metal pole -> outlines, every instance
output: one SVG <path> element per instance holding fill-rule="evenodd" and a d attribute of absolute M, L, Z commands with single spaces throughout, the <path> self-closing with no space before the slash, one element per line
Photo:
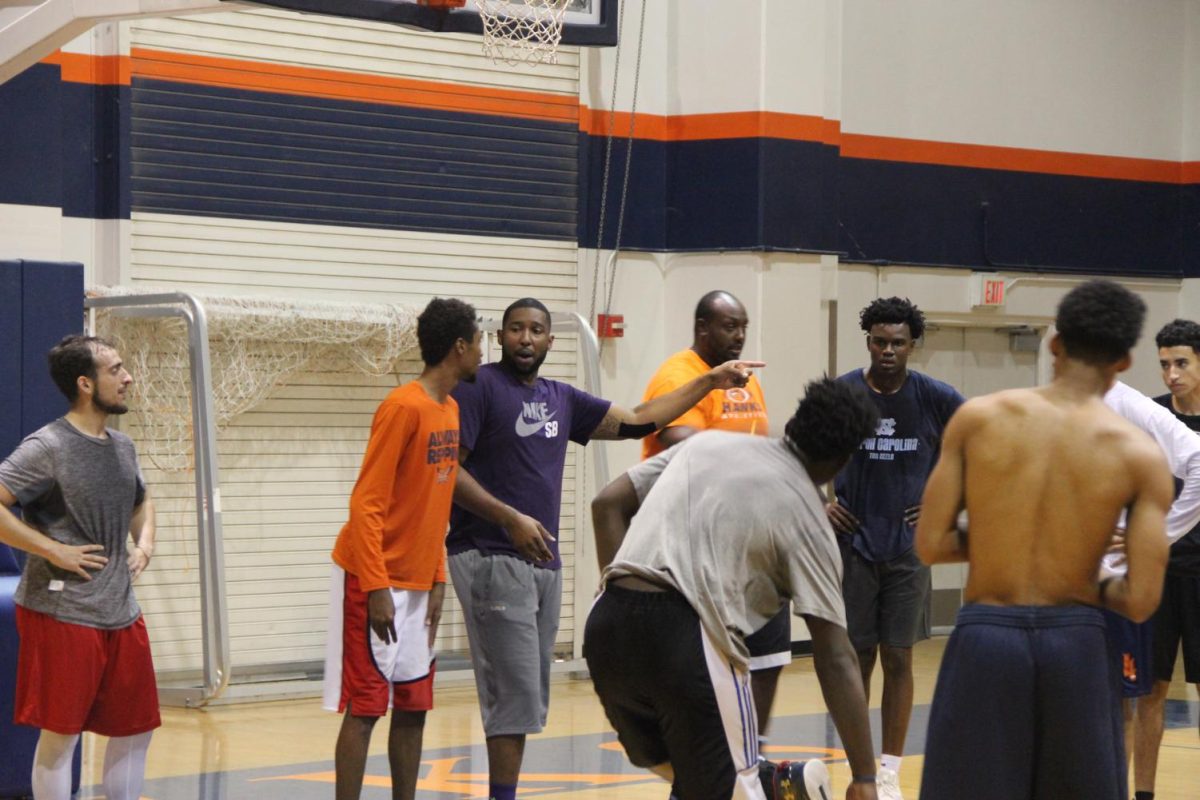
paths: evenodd
<path fill-rule="evenodd" d="M 85 306 L 91 316 L 96 308 L 109 308 L 122 315 L 142 317 L 179 317 L 184 319 L 188 328 L 194 449 L 197 534 L 200 572 L 203 660 L 203 685 L 199 687 L 159 687 L 160 700 L 165 704 L 199 707 L 220 696 L 228 685 L 230 677 L 230 653 L 225 586 L 223 536 L 210 357 L 206 315 L 202 305 L 195 297 L 185 292 L 141 295 L 85 298 Z"/>

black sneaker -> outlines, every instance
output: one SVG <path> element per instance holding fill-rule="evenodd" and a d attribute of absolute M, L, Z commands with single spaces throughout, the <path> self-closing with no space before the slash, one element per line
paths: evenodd
<path fill-rule="evenodd" d="M 759 776 L 768 800 L 833 800 L 828 770 L 823 761 L 814 759 L 805 761 L 786 761 L 775 763 L 768 761 L 760 761 Z"/>

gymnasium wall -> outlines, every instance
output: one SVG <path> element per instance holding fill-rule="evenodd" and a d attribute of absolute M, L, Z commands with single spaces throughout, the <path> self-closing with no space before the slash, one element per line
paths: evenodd
<path fill-rule="evenodd" d="M 1193 261 L 1182 247 L 1188 216 L 1185 190 L 1195 182 L 1182 148 L 1191 1 L 1133 4 L 1110 0 L 1076 0 L 1064 3 L 834 0 L 788 4 L 762 1 L 705 6 L 703 14 L 687 3 L 652 4 L 646 17 L 645 48 L 668 63 L 660 69 L 652 57 L 640 87 L 626 247 L 674 251 L 752 248 L 836 252 L 856 261 L 1069 272 L 1183 276 Z M 588 202 L 598 202 L 599 158 L 605 144 L 610 87 L 588 76 L 585 86 Z M 611 51 L 588 51 L 584 66 L 610 76 L 615 58 Z M 635 15 L 627 13 L 625 49 L 634 45 Z M 596 242 L 596 214 L 592 214 L 582 241 Z M 619 91 L 618 111 L 630 109 L 633 92 Z M 622 74 L 632 75 L 627 52 Z"/>
<path fill-rule="evenodd" d="M 87 248 L 88 281 L 208 293 L 424 305 L 432 295 L 465 297 L 494 320 L 513 298 L 534 293 L 556 311 L 576 308 L 577 52 L 564 51 L 557 67 L 517 76 L 481 57 L 475 38 L 436 38 L 386 26 L 268 11 L 252 11 L 104 25 L 0 88 L 2 169 L 21 178 L 1 185 L 3 250 L 51 255 Z M 322 658 L 329 550 L 342 524 L 374 410 L 388 389 L 419 371 L 414 354 L 392 375 L 369 378 L 328 362 L 296 377 L 261 406 L 235 420 L 219 437 L 232 655 L 235 674 L 303 674 Z M 126 420 L 141 449 L 158 502 L 161 549 L 139 590 L 150 621 L 158 668 L 163 673 L 192 673 L 200 664 L 199 597 L 191 475 L 157 469 L 154 438 Z M 577 649 L 573 584 L 576 447 L 569 451 L 559 536 L 567 569 L 559 649 L 569 656 Z M 548 376 L 576 382 L 576 337 L 562 334 L 543 369 Z M 465 654 L 466 641 L 457 604 L 451 603 L 439 642 L 444 654 Z M 109 199 L 106 205 L 77 203 L 79 194 Z"/>
<path fill-rule="evenodd" d="M 1045 332 L 1058 298 L 1085 275 L 1117 275 L 1151 302 L 1150 328 L 1197 307 L 1200 191 L 1200 1 L 1035 0 L 747 0 L 738 3 L 626 0 L 621 50 L 561 48 L 559 65 L 530 71 L 494 65 L 479 54 L 477 39 L 406 32 L 365 23 L 257 10 L 99 26 L 0 89 L 0 256 L 83 261 L 88 282 L 284 297 L 424 303 L 433 294 L 462 295 L 492 317 L 515 297 L 533 294 L 557 310 L 624 313 L 626 336 L 606 343 L 602 358 L 606 396 L 632 407 L 661 359 L 689 343 L 694 301 L 711 287 L 729 288 L 747 304 L 753 324 L 745 355 L 770 362 L 762 377 L 777 432 L 809 378 L 865 364 L 857 311 L 880 294 L 910 295 L 943 330 L 1005 331 L 1020 324 Z M 402 375 L 367 381 L 332 366 L 301 377 L 223 437 L 236 664 L 267 668 L 320 658 L 325 556 L 342 517 L 375 403 Z M 195 578 L 186 482 L 163 475 L 164 526 L 179 544 L 142 593 L 166 618 L 156 645 L 163 670 L 185 671 L 197 664 L 196 591 L 176 585 Z M 586 603 L 574 603 L 574 588 L 596 580 L 585 509 L 594 489 L 574 447 L 568 461 L 563 525 L 571 566 L 560 646 L 574 655 Z M 998 310 L 972 307 L 973 272 L 997 273 L 1010 283 L 1008 303 Z M 546 374 L 578 382 L 578 350 L 572 337 L 558 338 Z M 620 258 L 609 271 L 630 129 L 635 135 Z M 1147 392 L 1160 391 L 1152 345 L 1141 345 L 1130 381 Z M 1006 379 L 1006 363 L 966 351 L 944 361 Z M 614 474 L 637 460 L 636 444 L 608 446 Z M 442 646 L 465 649 L 460 622 L 451 613 Z M 605 150 L 614 149 L 600 242 Z"/>

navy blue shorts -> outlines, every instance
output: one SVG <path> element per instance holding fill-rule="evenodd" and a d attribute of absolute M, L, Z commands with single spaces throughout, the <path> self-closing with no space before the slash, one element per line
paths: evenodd
<path fill-rule="evenodd" d="M 754 671 L 784 667 L 792 662 L 791 634 L 791 603 L 785 603 L 778 613 L 760 629 L 744 639 L 751 658 L 750 669 Z"/>
<path fill-rule="evenodd" d="M 1135 623 L 1116 613 L 1103 610 L 1114 660 L 1121 674 L 1121 693 L 1124 698 L 1135 698 L 1150 694 L 1154 684 L 1153 622 Z"/>
<path fill-rule="evenodd" d="M 1119 675 L 1108 645 L 1104 618 L 1099 610 L 1080 606 L 1050 607 L 967 605 L 960 610 L 956 627 L 944 655 L 930 715 L 920 800 L 1060 800 L 1077 797 L 1092 800 L 1127 800 Z"/>

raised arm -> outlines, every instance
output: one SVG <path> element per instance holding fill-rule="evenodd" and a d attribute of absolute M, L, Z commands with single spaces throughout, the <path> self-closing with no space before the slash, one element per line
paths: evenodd
<path fill-rule="evenodd" d="M 108 560 L 103 554 L 104 545 L 96 544 L 69 546 L 58 542 L 20 520 L 10 509 L 16 502 L 16 497 L 4 486 L 0 484 L 0 542 L 46 559 L 57 567 L 79 575 L 88 580 L 92 579 L 87 570 L 98 570 L 105 566 Z"/>
<path fill-rule="evenodd" d="M 713 390 L 744 386 L 750 378 L 751 370 L 765 366 L 765 362 L 735 360 L 726 362 L 669 393 L 651 399 L 630 410 L 613 405 L 591 435 L 592 439 L 617 439 L 642 438 L 663 428 L 695 405 Z"/>
<path fill-rule="evenodd" d="M 964 453 L 965 437 L 979 414 L 974 403 L 966 403 L 950 420 L 944 432 L 939 459 L 925 486 L 915 537 L 916 552 L 924 563 L 931 564 L 966 561 L 968 557 L 967 534 L 958 527 L 958 519 L 965 503 L 965 472 Z"/>
<path fill-rule="evenodd" d="M 550 561 L 554 557 L 547 543 L 555 539 L 539 521 L 528 515 L 524 514 L 493 496 L 462 466 L 470 453 L 468 449 L 459 447 L 459 465 L 453 497 L 454 503 L 487 521 L 504 529 L 515 547 L 522 556 L 532 561 Z"/>
<path fill-rule="evenodd" d="M 1125 537 L 1126 575 L 1105 578 L 1098 585 L 1098 604 L 1137 622 L 1143 622 L 1153 614 L 1160 602 L 1169 545 L 1165 533 L 1166 513 L 1172 502 L 1173 486 L 1169 472 L 1161 454 L 1147 446 L 1139 451 L 1131 461 L 1130 472 L 1136 481 L 1137 493 L 1128 511 Z"/>

